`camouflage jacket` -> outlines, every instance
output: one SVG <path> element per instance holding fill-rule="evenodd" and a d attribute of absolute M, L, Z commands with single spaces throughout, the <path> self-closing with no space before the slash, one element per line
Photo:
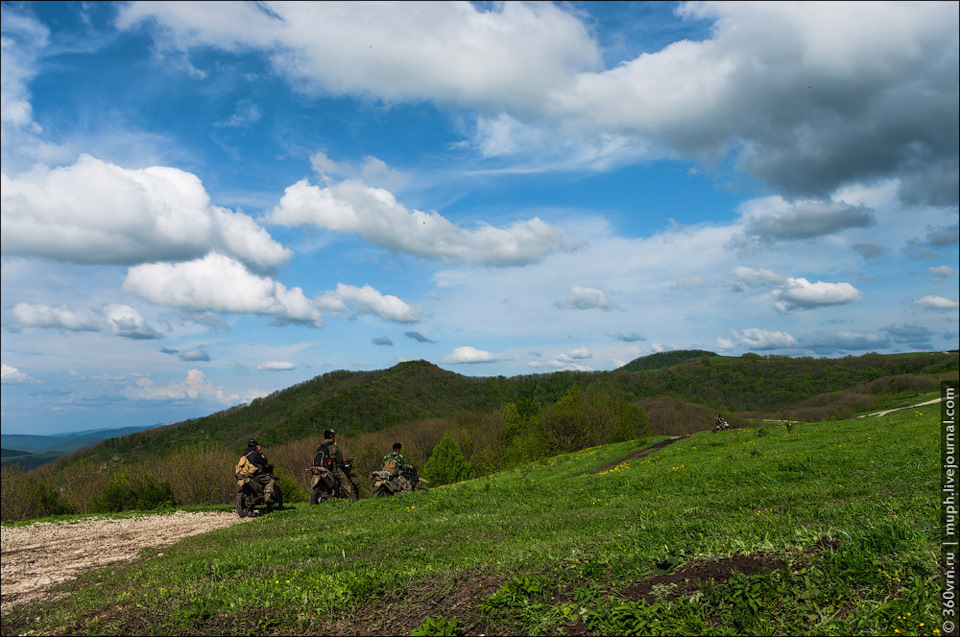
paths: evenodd
<path fill-rule="evenodd" d="M 389 461 L 393 460 L 396 464 L 396 469 L 397 473 L 402 473 L 408 470 L 410 466 L 406 462 L 404 456 L 400 453 L 396 451 L 392 451 L 384 457 L 382 465 L 385 466 Z"/>

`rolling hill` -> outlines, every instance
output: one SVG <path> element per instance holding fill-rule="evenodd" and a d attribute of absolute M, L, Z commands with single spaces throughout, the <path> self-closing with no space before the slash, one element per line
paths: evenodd
<path fill-rule="evenodd" d="M 167 452 L 183 445 L 206 443 L 239 450 L 251 436 L 267 447 L 313 438 L 326 428 L 333 428 L 343 436 L 381 430 L 411 422 L 452 417 L 462 412 L 478 413 L 496 411 L 509 402 L 525 399 L 544 405 L 557 401 L 571 387 L 603 383 L 617 388 L 633 401 L 665 396 L 720 411 L 754 417 L 791 414 L 805 420 L 848 417 L 854 412 L 883 407 L 893 397 L 937 390 L 940 378 L 957 378 L 958 353 L 873 354 L 835 359 L 746 356 L 724 357 L 700 350 L 658 353 L 634 361 L 611 372 L 567 372 L 509 377 L 468 377 L 442 369 L 426 361 L 405 362 L 385 370 L 362 372 L 334 371 L 257 400 L 203 417 L 103 441 L 82 451 L 90 458 L 119 457 L 129 459 Z"/>

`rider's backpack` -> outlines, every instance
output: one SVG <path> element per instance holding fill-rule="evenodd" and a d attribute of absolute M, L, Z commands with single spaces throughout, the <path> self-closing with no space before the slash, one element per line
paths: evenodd
<path fill-rule="evenodd" d="M 330 458 L 329 451 L 329 446 L 321 444 L 317 449 L 314 459 L 314 466 L 319 467 L 323 467 L 329 469 L 333 468 L 332 458 Z"/>
<path fill-rule="evenodd" d="M 238 478 L 242 475 L 246 474 L 251 475 L 257 473 L 259 469 L 249 460 L 248 455 L 242 455 L 235 469 L 235 472 Z"/>

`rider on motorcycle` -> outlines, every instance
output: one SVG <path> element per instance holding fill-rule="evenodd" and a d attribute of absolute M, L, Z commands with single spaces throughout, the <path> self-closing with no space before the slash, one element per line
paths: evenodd
<path fill-rule="evenodd" d="M 398 442 L 393 445 L 392 451 L 383 458 L 383 471 L 390 471 L 396 476 L 404 491 L 410 491 L 416 484 L 419 477 L 414 467 L 406 462 L 401 450 L 403 446 Z M 393 467 L 392 471 L 389 467 Z"/>
<path fill-rule="evenodd" d="M 324 432 L 324 439 L 315 452 L 314 466 L 322 466 L 328 468 L 337 480 L 341 487 L 351 500 L 357 500 L 359 496 L 356 487 L 344 469 L 344 457 L 342 451 L 335 441 L 335 431 L 327 428 Z M 327 463 L 328 458 L 331 462 Z"/>
<path fill-rule="evenodd" d="M 266 457 L 261 451 L 261 447 L 255 439 L 249 439 L 247 448 L 243 453 L 251 463 L 257 467 L 258 472 L 250 477 L 264 486 L 264 499 L 265 503 L 269 504 L 273 503 L 273 495 L 275 484 L 275 479 L 272 474 L 274 469 L 273 465 L 269 463 Z"/>

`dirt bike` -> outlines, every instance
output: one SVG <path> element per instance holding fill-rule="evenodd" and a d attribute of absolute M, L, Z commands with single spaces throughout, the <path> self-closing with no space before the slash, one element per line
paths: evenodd
<path fill-rule="evenodd" d="M 714 429 L 713 427 L 712 433 L 716 433 L 720 431 L 730 430 L 729 422 L 728 424 L 726 420 L 722 419 L 716 423 Z"/>
<path fill-rule="evenodd" d="M 276 483 L 276 478 L 270 474 L 274 478 L 273 501 L 269 503 L 265 501 L 264 492 L 264 485 L 259 482 L 254 474 L 237 474 L 237 491 L 236 506 L 239 517 L 253 517 L 260 514 L 256 507 L 260 505 L 265 505 L 267 514 L 275 509 L 283 509 L 283 497 L 281 489 Z"/>
<path fill-rule="evenodd" d="M 313 466 L 306 469 L 312 476 L 309 503 L 313 505 L 321 503 L 332 497 L 345 499 L 356 500 L 339 482 L 332 469 L 332 460 L 329 467 L 319 466 Z M 344 458 L 341 468 L 344 475 L 354 485 L 354 494 L 358 493 L 357 488 L 352 479 L 351 475 L 353 460 Z"/>
<path fill-rule="evenodd" d="M 419 476 L 419 472 L 412 466 L 406 471 L 396 474 L 388 470 L 372 471 L 370 476 L 373 481 L 371 489 L 374 497 L 388 497 L 396 494 L 413 491 L 427 491 L 428 489 L 425 485 L 430 483 Z"/>

